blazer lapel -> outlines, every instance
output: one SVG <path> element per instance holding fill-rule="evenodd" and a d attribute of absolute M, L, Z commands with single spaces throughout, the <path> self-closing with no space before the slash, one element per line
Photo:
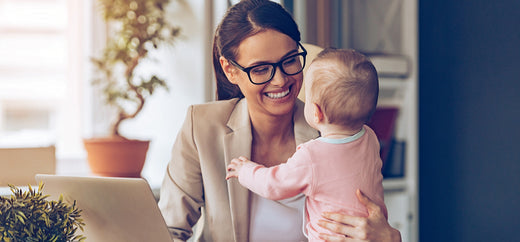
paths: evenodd
<path fill-rule="evenodd" d="M 226 167 L 230 163 L 231 159 L 241 156 L 251 157 L 251 150 L 252 138 L 250 121 L 247 106 L 246 99 L 241 99 L 236 105 L 227 124 L 231 131 L 224 136 L 225 161 Z M 234 231 L 235 241 L 247 241 L 249 237 L 249 190 L 240 185 L 237 179 L 229 179 L 227 183 L 229 191 L 229 196 L 231 216 Z"/>

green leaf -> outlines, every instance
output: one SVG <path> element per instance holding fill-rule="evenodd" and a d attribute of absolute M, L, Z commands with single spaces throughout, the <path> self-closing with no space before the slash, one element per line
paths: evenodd
<path fill-rule="evenodd" d="M 83 238 L 75 233 L 80 227 L 81 231 L 84 224 L 80 217 L 81 210 L 76 205 L 76 200 L 71 204 L 64 202 L 63 196 L 57 201 L 47 201 L 48 195 L 42 195 L 43 184 L 41 182 L 37 190 L 30 185 L 27 192 L 22 192 L 21 189 L 11 185 L 10 187 L 13 192 L 12 196 L 8 198 L 1 198 L 0 203 L 0 241 L 22 241 L 26 242 L 37 241 L 71 241 L 74 237 Z"/>

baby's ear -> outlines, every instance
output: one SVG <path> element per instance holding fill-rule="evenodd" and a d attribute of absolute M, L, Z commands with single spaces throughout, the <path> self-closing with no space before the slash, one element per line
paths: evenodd
<path fill-rule="evenodd" d="M 312 103 L 314 110 L 314 120 L 316 124 L 322 123 L 324 120 L 324 115 L 321 108 L 318 104 L 314 103 Z"/>
<path fill-rule="evenodd" d="M 235 76 L 236 70 L 234 67 L 225 57 L 221 56 L 219 59 L 220 64 L 223 71 L 230 82 L 234 84 L 237 84 L 235 80 Z"/>

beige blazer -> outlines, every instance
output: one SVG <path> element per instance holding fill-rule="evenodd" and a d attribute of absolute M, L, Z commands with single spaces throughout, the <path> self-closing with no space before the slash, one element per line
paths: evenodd
<path fill-rule="evenodd" d="M 191 106 L 188 110 L 186 118 L 173 147 L 171 160 L 168 165 L 167 170 L 161 189 L 159 206 L 173 237 L 184 240 L 195 234 L 195 241 L 247 241 L 249 237 L 250 212 L 249 191 L 240 185 L 237 179 L 226 180 L 226 168 L 231 159 L 240 156 L 251 157 L 252 134 L 246 99 L 233 99 Z M 305 121 L 303 111 L 303 103 L 298 100 L 295 106 L 294 121 L 295 140 L 297 145 L 319 136 L 318 132 L 310 127 Z M 194 234 L 192 227 L 200 218 L 204 219 L 202 223 L 198 224 Z"/>

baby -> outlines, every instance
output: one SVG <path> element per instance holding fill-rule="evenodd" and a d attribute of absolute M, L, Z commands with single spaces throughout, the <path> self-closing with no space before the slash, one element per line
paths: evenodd
<path fill-rule="evenodd" d="M 305 119 L 310 126 L 320 131 L 321 137 L 299 145 L 292 157 L 283 164 L 271 167 L 265 167 L 243 157 L 233 159 L 228 166 L 228 174 L 226 179 L 237 177 L 240 183 L 252 191 L 268 199 L 277 200 L 285 199 L 302 193 L 306 195 L 304 232 L 311 242 L 320 240 L 320 233 L 332 233 L 318 225 L 322 212 L 341 212 L 355 216 L 368 216 L 367 208 L 356 198 L 356 190 L 359 189 L 372 200 L 384 209 L 385 216 L 387 216 L 386 206 L 384 205 L 380 153 L 380 146 L 374 131 L 365 124 L 375 111 L 378 97 L 378 77 L 374 66 L 367 57 L 354 50 L 328 48 L 319 53 L 310 65 L 304 77 L 305 89 Z"/>

